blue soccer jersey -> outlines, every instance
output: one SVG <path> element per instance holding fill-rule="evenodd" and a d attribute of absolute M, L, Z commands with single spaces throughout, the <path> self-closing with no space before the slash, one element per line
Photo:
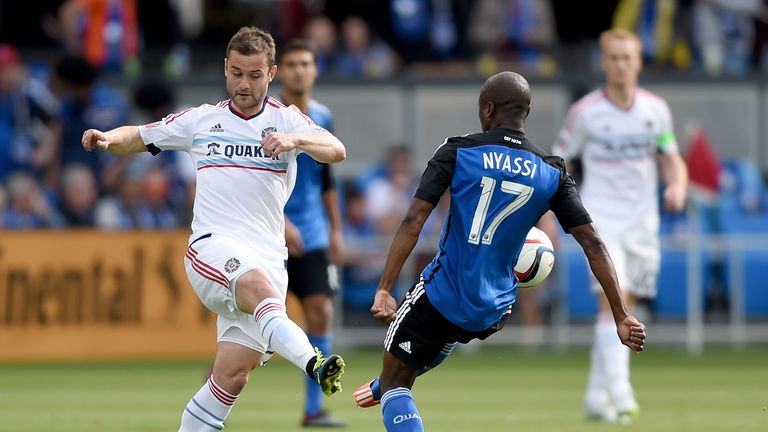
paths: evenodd
<path fill-rule="evenodd" d="M 516 299 L 517 283 L 513 268 L 528 232 L 547 210 L 552 210 L 565 230 L 591 221 L 577 194 L 574 181 L 566 172 L 563 159 L 546 154 L 528 141 L 523 133 L 498 127 L 485 133 L 449 138 L 438 148 L 423 174 L 416 197 L 436 205 L 445 190 L 450 189 L 450 211 L 445 222 L 437 254 L 421 273 L 429 300 L 445 317 L 458 326 L 469 331 L 485 330 L 500 320 L 503 314 Z"/>
<path fill-rule="evenodd" d="M 302 152 L 297 159 L 297 176 L 294 188 L 284 210 L 287 217 L 298 229 L 304 244 L 305 251 L 309 252 L 326 248 L 329 244 L 329 230 L 322 198 L 324 192 L 334 187 L 333 178 L 330 165 L 318 162 Z M 333 131 L 332 112 L 325 106 L 313 100 L 309 104 L 309 116 L 315 123 L 329 131 Z"/>

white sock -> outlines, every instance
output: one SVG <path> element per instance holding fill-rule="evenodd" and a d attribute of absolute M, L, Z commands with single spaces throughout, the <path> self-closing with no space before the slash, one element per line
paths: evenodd
<path fill-rule="evenodd" d="M 305 372 L 308 362 L 317 356 L 305 333 L 299 326 L 289 319 L 286 313 L 284 304 L 276 298 L 266 298 L 255 308 L 254 315 L 259 331 L 271 350 L 285 358 Z"/>
<path fill-rule="evenodd" d="M 629 378 L 629 349 L 622 344 L 618 337 L 615 324 L 611 315 L 608 311 L 607 313 L 601 313 L 598 319 L 596 334 L 596 340 L 606 386 L 611 399 L 614 403 L 628 398 L 634 401 L 632 389 Z"/>
<path fill-rule="evenodd" d="M 233 395 L 223 390 L 214 382 L 212 376 L 207 381 L 188 403 L 182 415 L 181 424 L 178 432 L 210 432 L 212 429 L 221 431 L 224 427 L 224 422 L 229 414 L 238 395 Z"/>
<path fill-rule="evenodd" d="M 587 388 L 585 396 L 585 407 L 589 410 L 598 411 L 605 407 L 608 402 L 608 396 L 602 363 L 599 352 L 597 331 L 598 327 L 596 322 L 595 329 L 595 333 L 590 355 L 590 367 Z"/>

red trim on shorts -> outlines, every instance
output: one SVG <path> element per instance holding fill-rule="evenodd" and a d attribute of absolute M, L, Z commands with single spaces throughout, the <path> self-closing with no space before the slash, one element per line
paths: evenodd
<path fill-rule="evenodd" d="M 216 269 L 197 258 L 197 252 L 190 247 L 187 252 L 186 256 L 191 262 L 193 267 L 201 276 L 218 283 L 222 285 L 226 288 L 229 288 L 229 279 Z"/>

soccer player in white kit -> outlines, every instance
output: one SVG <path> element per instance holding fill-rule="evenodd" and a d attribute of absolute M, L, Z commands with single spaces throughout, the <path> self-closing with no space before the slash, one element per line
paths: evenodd
<path fill-rule="evenodd" d="M 217 352 L 211 376 L 183 410 L 179 432 L 221 430 L 234 402 L 248 380 L 251 370 L 267 361 L 274 351 L 317 380 L 326 396 L 339 391 L 345 362 L 336 354 L 326 358 L 311 346 L 304 331 L 287 317 L 285 307 L 287 285 L 284 207 L 296 179 L 296 157 L 301 151 L 323 163 L 338 163 L 346 157 L 344 145 L 332 134 L 317 126 L 294 106 L 288 107 L 267 96 L 268 86 L 276 74 L 274 41 L 269 34 L 255 27 L 243 27 L 233 36 L 227 48 L 224 69 L 229 99 L 214 105 L 203 105 L 170 115 L 158 122 L 142 126 L 125 126 L 106 132 L 91 129 L 84 132 L 82 143 L 86 151 L 101 150 L 122 154 L 150 151 L 153 155 L 165 150 L 189 151 L 197 168 L 197 186 L 191 235 L 185 261 L 188 278 L 202 303 L 217 314 Z"/>
<path fill-rule="evenodd" d="M 567 160 L 581 158 L 583 176 L 580 195 L 608 249 L 615 266 L 620 285 L 631 309 L 639 298 L 653 298 L 656 294 L 656 280 L 660 264 L 658 189 L 658 177 L 666 184 L 663 194 L 665 210 L 682 211 L 686 200 L 687 171 L 676 144 L 670 110 L 663 99 L 639 87 L 637 81 L 642 65 L 640 40 L 632 33 L 622 30 L 609 30 L 601 34 L 602 68 L 606 78 L 605 86 L 586 95 L 571 107 L 553 152 Z M 615 338 L 616 329 L 605 296 L 600 294 L 599 286 L 593 283 L 592 290 L 601 298 L 591 355 L 591 367 L 585 399 L 585 413 L 598 420 L 627 422 L 640 411 L 629 378 L 629 351 Z"/>

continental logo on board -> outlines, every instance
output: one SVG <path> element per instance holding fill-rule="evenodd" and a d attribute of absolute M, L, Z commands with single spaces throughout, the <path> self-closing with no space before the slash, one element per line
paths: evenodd
<path fill-rule="evenodd" d="M 114 326 L 135 326 L 154 323 L 169 323 L 204 324 L 211 321 L 211 315 L 199 302 L 189 285 L 183 267 L 183 258 L 186 247 L 187 233 L 112 233 L 90 232 L 50 233 L 7 233 L 0 235 L 0 328 L 79 326 L 102 324 Z"/>

